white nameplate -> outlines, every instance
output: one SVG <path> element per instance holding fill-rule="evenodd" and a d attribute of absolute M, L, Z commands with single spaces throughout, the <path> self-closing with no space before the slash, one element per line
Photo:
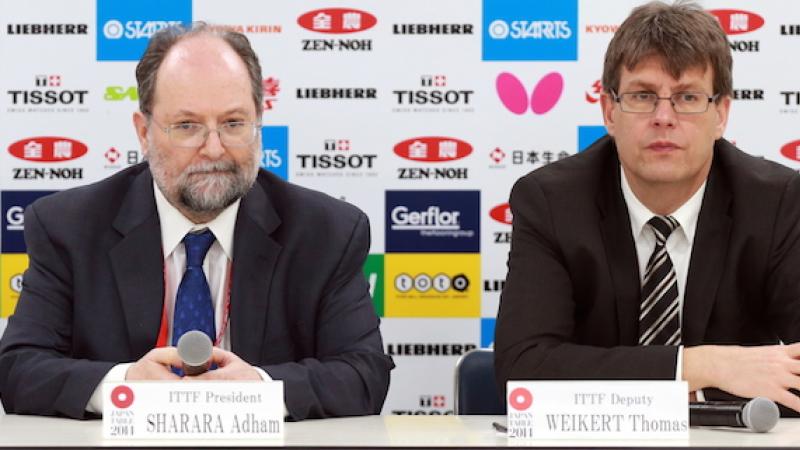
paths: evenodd
<path fill-rule="evenodd" d="M 282 438 L 284 429 L 283 383 L 279 381 L 232 382 L 222 381 L 164 382 L 158 381 L 103 383 L 103 438 L 108 439 L 249 439 Z"/>
<path fill-rule="evenodd" d="M 507 425 L 509 437 L 540 440 L 569 439 L 688 439 L 689 422 L 688 411 L 688 387 L 685 382 L 671 381 L 508 381 L 507 386 Z"/>

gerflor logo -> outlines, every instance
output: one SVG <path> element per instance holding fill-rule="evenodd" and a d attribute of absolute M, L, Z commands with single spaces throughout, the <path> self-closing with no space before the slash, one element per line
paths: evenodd
<path fill-rule="evenodd" d="M 558 102 L 563 91 L 564 85 L 563 77 L 557 72 L 552 72 L 544 76 L 537 82 L 529 96 L 523 83 L 515 75 L 503 71 L 496 79 L 496 91 L 503 105 L 511 112 L 518 115 L 524 114 L 529 108 L 535 114 L 540 115 L 549 112 Z"/>

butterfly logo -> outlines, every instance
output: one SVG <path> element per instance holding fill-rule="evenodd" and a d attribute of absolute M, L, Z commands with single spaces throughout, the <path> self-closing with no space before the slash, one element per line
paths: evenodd
<path fill-rule="evenodd" d="M 556 72 L 549 73 L 539 80 L 529 98 L 526 89 L 522 82 L 514 75 L 504 71 L 496 78 L 496 88 L 498 96 L 505 107 L 514 114 L 520 115 L 525 113 L 530 106 L 533 113 L 539 115 L 549 112 L 558 102 L 563 92 L 564 84 L 563 76 Z"/>

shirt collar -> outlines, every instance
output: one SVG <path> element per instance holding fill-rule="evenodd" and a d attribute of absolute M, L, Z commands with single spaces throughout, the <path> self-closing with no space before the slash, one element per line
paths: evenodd
<path fill-rule="evenodd" d="M 680 224 L 679 230 L 683 232 L 689 243 L 693 242 L 693 238 L 695 233 L 698 219 L 707 182 L 707 179 L 692 196 L 692 197 L 671 214 Z M 624 199 L 628 208 L 632 229 L 636 232 L 634 237 L 638 237 L 643 231 L 647 223 L 652 217 L 657 215 L 644 206 L 639 200 L 633 192 L 630 186 L 622 168 L 620 168 L 621 185 Z"/>
<path fill-rule="evenodd" d="M 187 218 L 167 200 L 154 181 L 155 200 L 160 221 L 162 240 L 162 246 L 165 260 L 171 254 L 182 241 L 187 233 L 207 228 L 211 230 L 227 257 L 232 261 L 233 255 L 233 236 L 236 218 L 241 199 L 237 199 L 234 203 L 227 207 L 216 217 L 209 222 L 202 224 L 195 224 Z"/>

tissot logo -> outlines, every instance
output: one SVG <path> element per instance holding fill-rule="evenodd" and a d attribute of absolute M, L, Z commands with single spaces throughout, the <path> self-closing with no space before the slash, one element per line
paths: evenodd
<path fill-rule="evenodd" d="M 85 35 L 88 31 L 88 24 L 57 24 L 47 23 L 13 24 L 9 23 L 7 26 L 7 35 Z"/>
<path fill-rule="evenodd" d="M 390 343 L 386 345 L 386 353 L 391 356 L 459 356 L 478 347 L 472 343 Z"/>
<path fill-rule="evenodd" d="M 784 156 L 789 159 L 800 162 L 800 140 L 797 140 L 790 142 L 781 147 L 780 152 Z"/>
<path fill-rule="evenodd" d="M 457 160 L 466 157 L 471 154 L 473 149 L 470 144 L 457 138 L 447 137 L 417 137 L 405 140 L 395 145 L 393 150 L 396 155 L 409 160 L 421 162 L 432 163 L 444 162 Z"/>
<path fill-rule="evenodd" d="M 763 18 L 757 14 L 748 11 L 729 9 L 717 9 L 707 11 L 718 19 L 721 26 L 727 35 L 734 35 L 746 33 L 756 30 L 762 27 L 765 22 Z"/>
<path fill-rule="evenodd" d="M 448 81 L 447 76 L 443 74 L 437 74 L 435 75 L 424 75 L 420 76 L 420 83 L 421 89 L 413 90 L 393 90 L 396 100 L 397 105 L 402 106 L 418 105 L 423 106 L 469 106 L 474 90 L 458 89 L 447 89 Z M 442 109 L 421 109 L 414 109 L 413 112 L 437 112 Z M 395 111 L 400 112 L 411 112 L 410 108 L 396 108 Z M 448 108 L 447 113 L 453 110 Z"/>
<path fill-rule="evenodd" d="M 781 91 L 780 93 L 783 99 L 783 103 L 785 106 L 796 105 L 800 105 L 800 91 Z"/>
<path fill-rule="evenodd" d="M 74 107 L 78 107 L 78 111 L 84 112 L 88 110 L 80 107 L 86 102 L 88 90 L 73 90 L 62 87 L 62 76 L 55 74 L 48 75 L 35 75 L 33 85 L 38 89 L 20 90 L 11 89 L 7 91 L 12 106 L 8 108 L 8 112 L 70 112 L 75 111 Z"/>
<path fill-rule="evenodd" d="M 420 409 L 412 410 L 396 409 L 391 411 L 391 414 L 396 415 L 451 415 L 454 413 L 452 409 L 447 409 L 447 398 L 443 395 L 420 395 L 418 405 Z"/>
<path fill-rule="evenodd" d="M 513 217 L 510 207 L 509 203 L 503 203 L 492 208 L 489 213 L 490 217 L 496 221 L 505 224 L 511 225 Z"/>
<path fill-rule="evenodd" d="M 371 171 L 378 154 L 365 154 L 356 152 L 351 145 L 351 139 L 328 139 L 324 140 L 321 154 L 300 154 L 296 155 L 301 170 L 295 174 L 299 177 L 318 175 L 323 176 L 346 176 L 350 177 L 363 176 L 377 176 L 377 172 Z M 308 169 L 321 169 L 323 172 L 309 172 Z"/>
<path fill-rule="evenodd" d="M 373 88 L 296 88 L 296 99 L 335 100 L 373 100 L 377 98 L 377 89 Z"/>
<path fill-rule="evenodd" d="M 394 24 L 392 28 L 393 34 L 406 35 L 469 35 L 473 34 L 473 24 Z"/>
<path fill-rule="evenodd" d="M 70 138 L 62 137 L 43 136 L 23 139 L 13 143 L 7 148 L 10 154 L 20 159 L 33 162 L 44 162 L 48 163 L 68 161 L 82 157 L 88 152 L 88 148 L 84 143 Z"/>
<path fill-rule="evenodd" d="M 322 33 L 339 34 L 360 32 L 369 29 L 376 25 L 378 19 L 373 15 L 364 11 L 347 8 L 329 8 L 325 9 L 320 9 L 308 12 L 298 17 L 297 22 L 300 26 L 310 31 Z"/>

